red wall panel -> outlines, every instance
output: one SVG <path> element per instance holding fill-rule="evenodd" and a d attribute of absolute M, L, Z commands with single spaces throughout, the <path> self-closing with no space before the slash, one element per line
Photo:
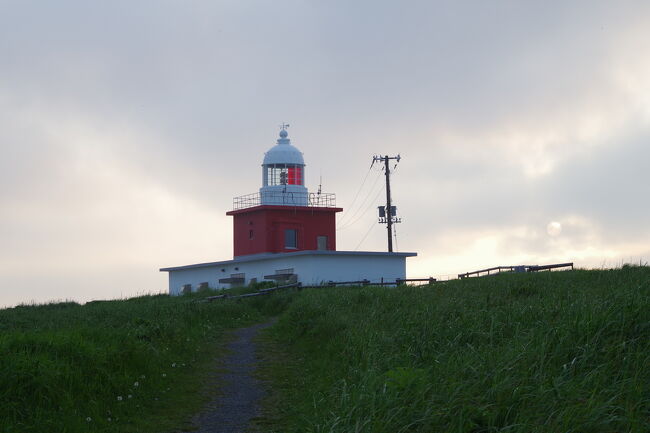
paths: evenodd
<path fill-rule="evenodd" d="M 289 252 L 299 250 L 317 250 L 317 236 L 328 236 L 327 250 L 336 250 L 336 213 L 341 211 L 341 208 L 291 207 L 287 206 L 268 206 L 268 205 L 228 212 L 227 215 L 233 216 L 233 227 L 234 257 L 268 252 L 273 253 Z M 284 244 L 285 240 L 284 232 L 287 228 L 297 230 L 298 240 L 298 248 L 287 249 Z"/>

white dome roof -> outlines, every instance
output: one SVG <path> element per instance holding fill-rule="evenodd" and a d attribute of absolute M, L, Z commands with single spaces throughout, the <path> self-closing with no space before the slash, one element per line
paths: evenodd
<path fill-rule="evenodd" d="M 277 145 L 268 150 L 265 154 L 263 165 L 276 164 L 297 164 L 304 165 L 303 153 L 291 144 L 290 139 L 287 138 L 288 132 L 284 129 L 280 131 L 280 137 L 277 141 Z"/>

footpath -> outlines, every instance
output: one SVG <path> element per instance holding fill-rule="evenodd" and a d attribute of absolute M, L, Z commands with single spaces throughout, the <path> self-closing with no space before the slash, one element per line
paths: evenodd
<path fill-rule="evenodd" d="M 192 423 L 197 429 L 192 431 L 200 433 L 243 433 L 250 427 L 250 423 L 253 418 L 259 415 L 262 400 L 266 394 L 262 383 L 255 376 L 257 359 L 254 339 L 261 330 L 270 326 L 275 322 L 271 321 L 236 330 L 231 335 L 235 338 L 226 346 L 227 354 L 220 362 L 219 369 L 214 382 L 219 385 L 219 391 L 212 401 L 198 414 L 193 417 Z"/>

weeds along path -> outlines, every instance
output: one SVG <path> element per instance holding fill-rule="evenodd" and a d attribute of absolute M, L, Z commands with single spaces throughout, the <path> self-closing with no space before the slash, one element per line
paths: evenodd
<path fill-rule="evenodd" d="M 255 376 L 258 359 L 256 355 L 257 347 L 254 341 L 259 331 L 272 325 L 274 321 L 235 330 L 232 334 L 233 339 L 226 347 L 228 355 L 220 361 L 214 382 L 219 385 L 218 395 L 198 414 L 193 419 L 193 424 L 199 428 L 193 431 L 201 433 L 234 433 L 245 432 L 250 425 L 250 421 L 259 414 L 261 400 L 266 394 L 261 382 Z"/>

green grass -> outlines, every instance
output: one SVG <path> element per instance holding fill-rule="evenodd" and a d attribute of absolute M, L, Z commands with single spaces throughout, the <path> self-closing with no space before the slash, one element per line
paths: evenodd
<path fill-rule="evenodd" d="M 266 405 L 265 416 L 257 422 L 259 431 L 303 432 L 650 432 L 650 268 L 627 266 L 620 270 L 551 272 L 531 274 L 511 274 L 441 283 L 432 286 L 392 289 L 372 287 L 315 289 L 275 296 L 294 298 L 266 338 L 268 364 L 262 374 L 271 380 L 273 393 Z"/>
<path fill-rule="evenodd" d="M 203 379 L 213 368 L 225 330 L 260 321 L 279 312 L 281 298 L 262 297 L 244 302 L 233 300 L 209 303 L 191 302 L 198 297 L 212 294 L 205 293 L 174 298 L 166 296 L 147 296 L 127 300 L 90 303 L 82 306 L 75 303 L 23 306 L 0 311 L 0 432 L 163 432 L 177 428 L 204 402 Z"/>
<path fill-rule="evenodd" d="M 152 296 L 82 305 L 66 303 L 0 309 L 0 432 L 167 432 L 189 427 L 186 422 L 204 403 L 206 377 L 215 367 L 215 357 L 220 357 L 227 330 L 279 316 L 278 322 L 263 336 L 266 362 L 261 373 L 273 390 L 256 425 L 258 432 L 649 432 L 650 412 L 650 268 L 627 266 L 613 271 L 576 271 L 502 275 L 441 283 L 426 287 L 381 288 L 377 287 L 288 290 L 266 296 L 201 303 L 192 301 L 211 292 L 180 297 Z"/>

